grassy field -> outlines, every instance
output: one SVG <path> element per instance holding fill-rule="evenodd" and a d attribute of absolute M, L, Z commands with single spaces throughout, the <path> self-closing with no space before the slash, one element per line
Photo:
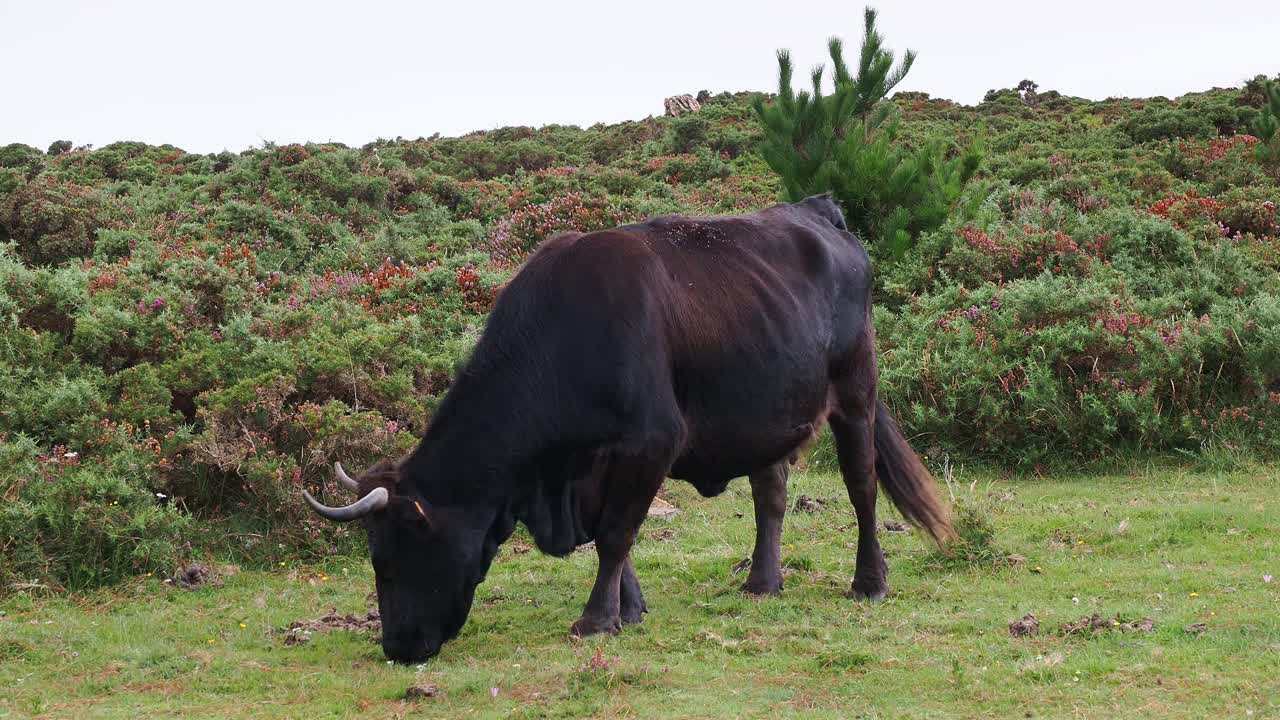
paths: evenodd
<path fill-rule="evenodd" d="M 596 565 L 592 551 L 559 561 L 528 550 L 521 533 L 504 547 L 461 635 L 423 667 L 388 666 L 372 631 L 316 631 L 307 643 L 286 645 L 284 628 L 292 621 L 320 618 L 330 609 L 363 613 L 373 577 L 364 558 L 339 558 L 323 566 L 298 567 L 286 556 L 271 570 L 221 569 L 220 580 L 188 592 L 163 583 L 159 572 L 108 591 L 73 597 L 11 596 L 0 605 L 0 717 L 771 717 L 1272 717 L 1280 712 L 1280 471 L 1259 468 L 1222 475 L 1165 469 L 1037 480 L 980 479 L 961 499 L 990 513 L 1000 563 L 943 562 L 918 533 L 883 533 L 893 593 L 882 605 L 859 604 L 843 596 L 853 571 L 854 521 L 837 476 L 813 472 L 793 477 L 792 492 L 828 501 L 815 512 L 789 512 L 785 537 L 786 587 L 782 596 L 758 600 L 741 596 L 731 567 L 749 554 L 753 532 L 748 485 L 740 480 L 720 499 L 703 500 L 681 483 L 670 483 L 666 494 L 682 512 L 646 523 L 634 557 L 651 611 L 644 623 L 616 637 L 569 642 L 566 632 L 585 600 Z M 1155 622 L 1151 634 L 1108 630 L 1062 637 L 1058 626 L 1092 614 Z M 1039 635 L 1010 638 L 1008 622 L 1031 611 L 1040 619 Z M 439 695 L 405 701 L 406 686 L 433 683 Z"/>

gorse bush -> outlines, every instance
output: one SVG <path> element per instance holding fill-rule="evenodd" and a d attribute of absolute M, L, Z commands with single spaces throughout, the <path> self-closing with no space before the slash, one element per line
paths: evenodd
<path fill-rule="evenodd" d="M 83 587 L 145 568 L 169 568 L 184 552 L 184 543 L 191 526 L 191 516 L 174 508 L 165 494 L 153 489 L 178 441 L 171 435 L 157 439 L 129 426 L 104 421 L 97 435 L 81 445 L 83 452 L 75 452 L 58 445 L 45 453 L 30 437 L 0 435 L 0 495 L 7 499 L 0 511 L 0 534 L 6 567 L 3 576 L 9 590 L 45 588 L 58 589 Z"/>
<path fill-rule="evenodd" d="M 285 144 L 207 156 L 127 141 L 94 150 L 0 145 L 0 590 L 86 587 L 214 551 L 247 562 L 329 553 L 355 538 L 349 529 L 314 520 L 297 497 L 302 488 L 341 503 L 329 471 L 335 459 L 353 469 L 413 447 L 480 332 L 496 293 L 529 254 L 557 232 L 597 230 L 663 213 L 737 213 L 815 191 L 833 191 L 873 253 L 881 393 L 921 447 L 1015 467 L 1102 459 L 1127 452 L 1274 454 L 1280 451 L 1280 187 L 1258 148 L 1266 144 L 1263 84 L 1157 100 L 1086 101 L 1022 82 L 971 108 L 916 92 L 886 96 L 910 63 L 895 65 L 869 23 L 858 62 L 846 69 L 835 44 L 836 91 L 757 99 L 753 94 L 709 94 L 698 113 L 591 127 L 506 128 L 461 137 L 381 140 L 356 149 L 335 144 Z"/>

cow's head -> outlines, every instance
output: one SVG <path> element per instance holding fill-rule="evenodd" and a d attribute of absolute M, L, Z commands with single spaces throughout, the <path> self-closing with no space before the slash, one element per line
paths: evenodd
<path fill-rule="evenodd" d="M 327 507 L 304 490 L 304 498 L 317 514 L 340 523 L 362 519 L 366 527 L 382 623 L 384 653 L 388 659 L 401 662 L 419 662 L 437 653 L 444 642 L 454 637 L 463 626 L 472 604 L 475 588 L 481 582 L 501 542 L 510 534 L 510 519 L 505 521 L 496 510 L 460 506 L 430 505 L 402 488 L 400 466 L 385 460 L 372 467 L 358 481 L 349 477 L 338 463 L 334 466 L 341 485 L 361 495 L 357 501 L 345 507 Z"/>

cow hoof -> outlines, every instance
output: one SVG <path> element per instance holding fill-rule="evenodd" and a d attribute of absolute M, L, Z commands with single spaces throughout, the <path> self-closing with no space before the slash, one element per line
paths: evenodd
<path fill-rule="evenodd" d="M 624 608 L 621 613 L 620 618 L 622 626 L 638 624 L 643 621 L 643 616 L 647 609 L 642 607 L 640 608 Z"/>
<path fill-rule="evenodd" d="M 584 615 L 572 624 L 570 631 L 571 637 L 582 638 L 602 633 L 617 634 L 621 631 L 622 623 L 620 617 L 616 616 L 612 618 L 591 618 Z"/>
<path fill-rule="evenodd" d="M 862 582 L 856 579 L 852 583 L 849 596 L 856 600 L 860 601 L 865 600 L 873 603 L 881 601 L 887 596 L 889 589 L 887 584 L 882 580 L 875 582 Z"/>
<path fill-rule="evenodd" d="M 783 583 L 781 579 L 766 580 L 751 578 L 749 577 L 741 586 L 741 591 L 749 595 L 760 596 L 777 595 L 782 591 Z"/>

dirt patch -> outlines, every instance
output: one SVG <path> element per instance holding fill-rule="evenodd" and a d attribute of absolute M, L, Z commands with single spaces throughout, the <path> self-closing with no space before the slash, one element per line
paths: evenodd
<path fill-rule="evenodd" d="M 191 564 L 177 568 L 170 580 L 171 584 L 182 589 L 191 590 L 205 585 L 220 586 L 221 581 L 219 576 L 202 563 L 191 563 Z"/>
<path fill-rule="evenodd" d="M 910 532 L 911 528 L 907 523 L 892 519 L 887 519 L 880 522 L 881 529 L 887 532 L 896 533 L 903 533 Z"/>
<path fill-rule="evenodd" d="M 663 527 L 652 531 L 647 536 L 653 539 L 664 541 L 669 540 L 675 537 L 676 533 L 675 529 L 670 527 Z"/>
<path fill-rule="evenodd" d="M 335 608 L 331 608 L 328 614 L 314 620 L 293 621 L 285 630 L 284 644 L 289 646 L 303 644 L 309 641 L 313 633 L 334 630 L 377 633 L 381 631 L 380 615 L 376 608 L 370 608 L 362 615 L 350 613 L 339 615 Z"/>
<path fill-rule="evenodd" d="M 172 695 L 180 694 L 189 688 L 180 680 L 172 679 L 170 680 L 157 680 L 127 684 L 120 686 L 119 690 L 130 693 L 138 693 Z"/>
<path fill-rule="evenodd" d="M 1074 635 L 1094 635 L 1110 631 L 1151 633 L 1154 629 L 1154 622 L 1149 618 L 1127 622 L 1121 620 L 1117 615 L 1106 619 L 1100 613 L 1095 613 L 1091 616 L 1083 617 L 1076 621 L 1061 624 L 1058 629 L 1058 634 L 1063 637 L 1068 637 Z"/>
<path fill-rule="evenodd" d="M 1195 635 L 1199 635 L 1203 633 L 1207 630 L 1207 624 L 1203 622 L 1197 622 L 1199 623 L 1194 623 L 1184 626 L 1184 632 Z"/>
<path fill-rule="evenodd" d="M 1033 636 L 1038 634 L 1040 629 L 1040 625 L 1038 620 L 1033 613 L 1028 613 L 1020 619 L 1009 622 L 1008 628 L 1009 636 L 1014 637 Z"/>
<path fill-rule="evenodd" d="M 405 692 L 405 699 L 410 700 L 415 700 L 440 696 L 441 692 L 437 685 L 431 684 L 410 685 Z"/>
<path fill-rule="evenodd" d="M 511 549 L 514 554 L 525 554 L 534 548 L 532 545 L 517 540 L 512 542 Z"/>

